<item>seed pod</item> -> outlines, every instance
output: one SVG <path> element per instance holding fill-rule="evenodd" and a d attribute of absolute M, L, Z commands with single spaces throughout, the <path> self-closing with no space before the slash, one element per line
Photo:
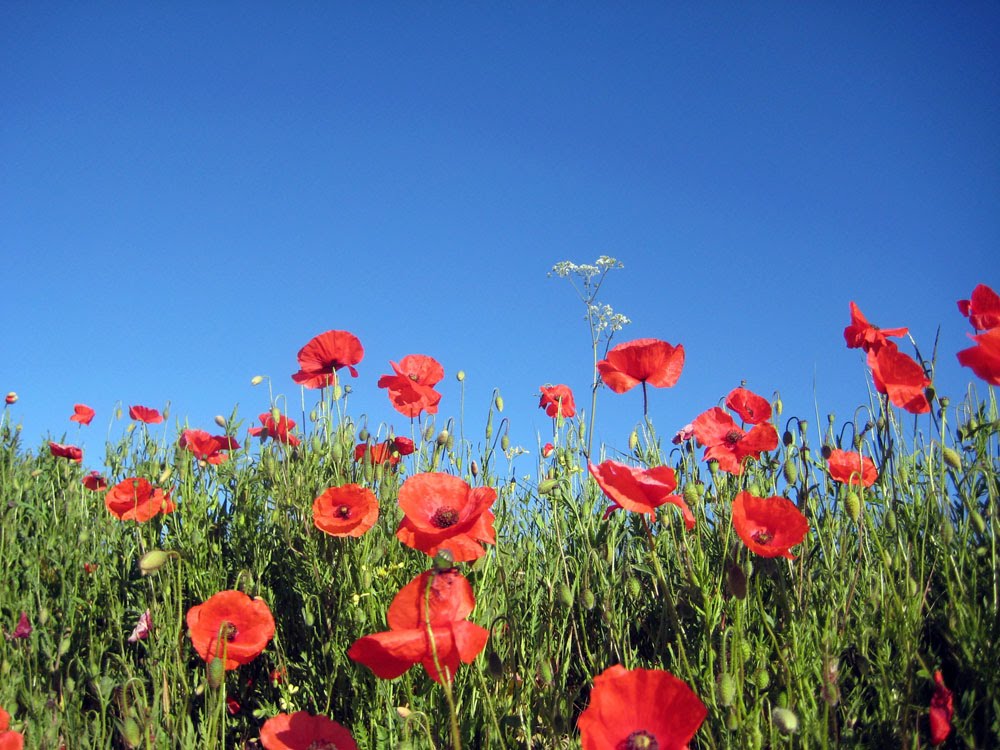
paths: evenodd
<path fill-rule="evenodd" d="M 785 461 L 783 467 L 783 474 L 785 479 L 788 484 L 795 484 L 798 478 L 798 469 L 796 461 L 792 457 L 788 457 Z"/>
<path fill-rule="evenodd" d="M 771 712 L 774 724 L 782 734 L 789 735 L 797 733 L 799 728 L 799 720 L 796 714 L 788 708 L 773 707 Z"/>
<path fill-rule="evenodd" d="M 215 656 L 208 664 L 206 668 L 207 680 L 210 687 L 214 689 L 220 688 L 224 681 L 225 677 L 225 665 L 221 658 Z"/>
<path fill-rule="evenodd" d="M 570 586 L 565 583 L 560 583 L 557 590 L 557 596 L 560 603 L 564 606 L 568 608 L 572 607 L 574 600 L 573 594 Z"/>
<path fill-rule="evenodd" d="M 960 471 L 962 468 L 962 461 L 960 456 L 956 451 L 949 447 L 943 447 L 942 451 L 944 462 L 950 467 L 956 471 Z"/>
<path fill-rule="evenodd" d="M 719 703 L 723 706 L 727 707 L 732 705 L 735 699 L 736 691 L 736 683 L 734 677 L 728 673 L 720 673 L 718 677 Z"/>
<path fill-rule="evenodd" d="M 860 517 L 861 511 L 861 500 L 857 493 L 852 490 L 848 492 L 845 501 L 845 507 L 848 515 L 852 521 L 857 522 Z"/>

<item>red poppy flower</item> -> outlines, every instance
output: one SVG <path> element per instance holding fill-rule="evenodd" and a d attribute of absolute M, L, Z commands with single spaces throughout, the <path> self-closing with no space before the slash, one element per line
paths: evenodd
<path fill-rule="evenodd" d="M 543 458 L 549 458 L 553 454 L 555 449 L 553 443 L 546 443 L 542 449 L 542 454 Z"/>
<path fill-rule="evenodd" d="M 82 483 L 86 488 L 92 491 L 102 491 L 108 488 L 108 484 L 105 478 L 101 475 L 96 470 L 92 470 L 83 478 Z"/>
<path fill-rule="evenodd" d="M 413 441 L 404 437 L 396 437 L 379 444 L 359 443 L 355 449 L 354 455 L 355 461 L 359 462 L 365 459 L 366 453 L 371 463 L 376 464 L 388 463 L 393 466 L 397 464 L 401 456 L 413 454 L 415 447 Z"/>
<path fill-rule="evenodd" d="M 686 683 L 665 670 L 640 668 L 628 671 L 621 665 L 614 665 L 595 677 L 589 704 L 577 720 L 583 750 L 657 748 L 661 750 L 684 750 L 707 716 L 707 708 Z"/>
<path fill-rule="evenodd" d="M 772 409 L 770 403 L 762 397 L 742 387 L 735 389 L 728 394 L 725 404 L 739 415 L 744 423 L 754 425 L 766 422 L 771 418 Z"/>
<path fill-rule="evenodd" d="M 871 350 L 868 355 L 868 363 L 872 371 L 873 381 L 877 391 L 887 395 L 893 404 L 913 414 L 930 412 L 930 405 L 926 397 L 925 390 L 932 382 L 926 377 L 923 368 L 909 356 L 899 351 L 895 344 L 886 341 L 877 351 Z"/>
<path fill-rule="evenodd" d="M 159 411 L 153 408 L 137 405 L 129 407 L 129 415 L 131 419 L 149 424 L 158 424 L 164 421 L 163 417 Z"/>
<path fill-rule="evenodd" d="M 333 750 L 357 750 L 357 745 L 350 732 L 337 722 L 322 715 L 314 716 L 305 711 L 300 711 L 293 714 L 278 714 L 265 722 L 260 731 L 260 740 L 265 750 L 318 750 L 322 748 L 329 748 Z"/>
<path fill-rule="evenodd" d="M 993 328 L 1000 327 L 1000 296 L 991 288 L 983 284 L 979 284 L 975 287 L 969 300 L 959 300 L 957 304 L 962 315 L 968 318 L 973 327 L 977 330 L 988 330 Z"/>
<path fill-rule="evenodd" d="M 833 449 L 827 461 L 829 475 L 835 481 L 845 484 L 861 485 L 867 488 L 873 485 L 878 477 L 878 472 L 873 460 L 856 452 Z"/>
<path fill-rule="evenodd" d="M 299 371 L 291 376 L 294 381 L 308 388 L 321 388 L 335 385 L 336 379 L 335 372 L 345 366 L 354 378 L 359 375 L 354 365 L 360 362 L 364 355 L 364 350 L 358 338 L 349 332 L 336 330 L 331 330 L 314 337 L 299 351 L 297 356 L 300 367 Z"/>
<path fill-rule="evenodd" d="M 197 459 L 215 465 L 223 463 L 229 459 L 229 455 L 223 451 L 239 449 L 239 444 L 234 438 L 224 435 L 210 435 L 207 431 L 192 429 L 188 429 L 183 431 L 179 441 L 179 446 L 193 453 Z"/>
<path fill-rule="evenodd" d="M 112 514 L 121 520 L 133 520 L 139 522 L 146 522 L 161 512 L 165 514 L 173 512 L 175 507 L 171 500 L 169 492 L 164 493 L 162 489 L 152 487 L 145 478 L 127 478 L 110 489 L 105 497 L 105 505 Z"/>
<path fill-rule="evenodd" d="M 422 663 L 430 677 L 438 682 L 451 681 L 456 673 L 460 662 L 471 663 L 486 645 L 489 635 L 487 629 L 466 620 L 474 608 L 475 600 L 471 585 L 456 569 L 440 571 L 432 569 L 424 572 L 409 582 L 395 597 L 389 607 L 387 618 L 390 630 L 363 637 L 354 642 L 347 653 L 350 658 L 367 666 L 380 679 L 394 679 L 418 663 Z M 442 672 L 435 664 L 435 653 Z"/>
<path fill-rule="evenodd" d="M 576 415 L 575 403 L 571 389 L 565 385 L 556 385 L 552 386 L 540 386 L 541 395 L 539 407 L 545 409 L 548 416 L 555 417 L 560 414 L 565 418 L 572 418 Z"/>
<path fill-rule="evenodd" d="M 21 610 L 18 622 L 11 634 L 6 635 L 7 640 L 26 639 L 31 635 L 33 628 L 28 617 L 26 612 L 22 611 Z"/>
<path fill-rule="evenodd" d="M 408 355 L 398 363 L 390 361 L 395 374 L 379 377 L 378 388 L 388 388 L 390 400 L 395 409 L 405 416 L 412 418 L 417 417 L 423 410 L 432 415 L 436 413 L 442 395 L 432 388 L 444 378 L 444 371 L 441 365 L 432 357 L 424 355 Z"/>
<path fill-rule="evenodd" d="M 675 385 L 681 374 L 684 362 L 684 349 L 682 345 L 673 346 L 664 341 L 650 338 L 643 338 L 620 344 L 612 348 L 605 359 L 600 361 L 597 365 L 601 379 L 615 393 L 624 393 L 640 383 L 647 383 L 655 387 L 671 387 Z"/>
<path fill-rule="evenodd" d="M 5 399 L 5 405 L 12 405 L 18 401 L 18 393 L 11 391 L 6 394 Z"/>
<path fill-rule="evenodd" d="M 976 346 L 958 352 L 957 356 L 961 365 L 972 369 L 975 374 L 986 382 L 992 385 L 1000 385 L 1000 326 L 978 335 L 969 337 L 976 341 Z"/>
<path fill-rule="evenodd" d="M 77 422 L 83 425 L 89 425 L 94 417 L 96 412 L 90 407 L 83 404 L 74 404 L 74 413 L 69 419 L 72 421 Z"/>
<path fill-rule="evenodd" d="M 264 649 L 275 633 L 275 622 L 267 604 L 260 598 L 252 599 L 242 591 L 228 590 L 215 594 L 202 604 L 195 606 L 188 610 L 186 620 L 194 648 L 202 659 L 209 663 L 216 658 L 222 659 L 225 670 L 232 670 L 255 659 Z"/>
<path fill-rule="evenodd" d="M 887 337 L 898 337 L 905 336 L 908 332 L 908 328 L 880 329 L 868 322 L 855 303 L 850 301 L 851 323 L 844 331 L 844 335 L 848 348 L 862 348 L 867 352 L 876 351 L 887 341 Z"/>
<path fill-rule="evenodd" d="M 315 499 L 312 507 L 315 526 L 326 533 L 335 536 L 359 537 L 374 525 L 378 517 L 379 505 L 376 497 L 371 490 L 352 483 L 327 489 Z"/>
<path fill-rule="evenodd" d="M 269 437 L 277 441 L 295 447 L 300 444 L 301 440 L 290 432 L 296 426 L 296 422 L 279 413 L 279 420 L 275 421 L 272 413 L 268 412 L 259 415 L 259 419 L 263 426 L 250 428 L 248 432 L 253 437 L 259 436 L 262 442 Z"/>
<path fill-rule="evenodd" d="M 96 563 L 85 562 L 83 565 L 84 569 L 87 574 L 93 574 L 97 569 L 100 566 Z"/>
<path fill-rule="evenodd" d="M 936 686 L 930 702 L 929 713 L 931 744 L 936 746 L 944 742 L 951 732 L 951 721 L 954 713 L 953 694 L 946 686 L 941 672 L 937 670 L 934 674 L 934 679 Z"/>
<path fill-rule="evenodd" d="M 738 427 L 730 415 L 719 407 L 713 407 L 696 418 L 693 423 L 694 433 L 698 441 L 706 447 L 704 460 L 717 460 L 720 470 L 734 474 L 742 474 L 744 460 L 749 457 L 759 459 L 761 452 L 775 449 L 779 443 L 776 430 L 771 423 L 756 424 L 748 433 Z"/>
<path fill-rule="evenodd" d="M 401 456 L 411 455 L 415 450 L 415 443 L 409 438 L 399 436 L 391 439 L 390 443 L 393 450 Z"/>
<path fill-rule="evenodd" d="M 10 730 L 10 716 L 8 712 L 0 707 L 0 750 L 22 750 L 24 741 L 22 733 Z"/>
<path fill-rule="evenodd" d="M 66 458 L 77 463 L 81 463 L 83 455 L 82 450 L 78 447 L 70 445 L 64 445 L 53 442 L 49 442 L 50 451 L 53 456 Z"/>
<path fill-rule="evenodd" d="M 622 508 L 634 512 L 655 515 L 655 509 L 664 504 L 671 504 L 677 506 L 681 512 L 688 530 L 694 528 L 696 521 L 692 513 L 682 497 L 672 494 L 677 486 L 674 470 L 666 466 L 659 466 L 647 469 L 643 469 L 608 460 L 598 465 L 588 463 L 589 470 L 603 491 L 612 500 L 613 506 L 605 513 L 605 517 Z"/>
<path fill-rule="evenodd" d="M 442 549 L 449 549 L 455 562 L 467 562 L 483 556 L 485 552 L 482 542 L 495 544 L 494 517 L 489 509 L 498 494 L 490 487 L 471 488 L 462 478 L 442 473 L 423 473 L 409 477 L 398 491 L 398 503 L 405 515 L 397 529 L 396 536 L 404 544 L 432 556 Z"/>
<path fill-rule="evenodd" d="M 759 498 L 743 490 L 735 498 L 732 505 L 732 520 L 734 529 L 750 550 L 761 556 L 770 558 L 781 556 L 791 559 L 795 557 L 789 550 L 803 541 L 809 529 L 808 521 L 792 502 L 786 498 L 778 496 Z"/>

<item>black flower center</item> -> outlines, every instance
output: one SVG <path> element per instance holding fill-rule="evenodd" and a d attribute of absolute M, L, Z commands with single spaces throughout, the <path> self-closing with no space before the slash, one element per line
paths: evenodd
<path fill-rule="evenodd" d="M 456 524 L 459 519 L 459 515 L 458 511 L 450 507 L 442 507 L 435 512 L 431 519 L 431 523 L 436 527 L 440 529 L 446 529 Z"/>
<path fill-rule="evenodd" d="M 321 740 L 314 740 L 307 748 L 307 750 L 338 750 L 337 745 L 332 741 L 325 740 L 319 739 Z"/>
<path fill-rule="evenodd" d="M 743 433 L 734 429 L 729 431 L 726 435 L 724 439 L 727 445 L 733 446 L 737 444 L 743 437 Z"/>
<path fill-rule="evenodd" d="M 222 635 L 228 642 L 232 642 L 238 636 L 238 630 L 234 624 L 228 622 L 224 622 L 221 629 Z"/>
<path fill-rule="evenodd" d="M 755 531 L 751 534 L 751 538 L 757 543 L 764 545 L 766 545 L 774 538 L 773 534 L 766 530 L 761 529 Z"/>
<path fill-rule="evenodd" d="M 346 519 L 350 518 L 351 510 L 349 506 L 342 504 L 334 510 L 334 514 L 338 517 L 342 519 Z"/>
<path fill-rule="evenodd" d="M 653 734 L 645 730 L 639 730 L 629 734 L 625 740 L 618 744 L 616 750 L 658 750 L 659 746 L 657 739 Z"/>

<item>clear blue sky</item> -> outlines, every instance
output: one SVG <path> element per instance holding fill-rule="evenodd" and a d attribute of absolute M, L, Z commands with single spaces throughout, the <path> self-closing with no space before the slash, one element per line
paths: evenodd
<path fill-rule="evenodd" d="M 492 387 L 503 391 L 515 441 L 531 447 L 550 424 L 536 405 L 540 383 L 568 383 L 585 404 L 591 357 L 580 305 L 567 283 L 545 276 L 556 261 L 589 262 L 606 253 L 626 263 L 607 282 L 603 299 L 634 321 L 618 338 L 656 337 L 686 346 L 688 363 L 675 389 L 651 392 L 651 414 L 661 433 L 670 434 L 741 382 L 764 395 L 782 392 L 787 414 L 844 416 L 868 398 L 863 355 L 843 346 L 850 299 L 881 326 L 909 326 L 927 357 L 940 324 L 938 389 L 957 398 L 973 376 L 954 360 L 969 327 L 954 305 L 980 281 L 1000 289 L 1000 7 L 994 3 L 151 3 L 14 3 L 0 4 L 0 254 L 2 261 L 0 392 L 16 390 L 22 399 L 10 412 L 32 446 L 48 433 L 88 447 L 84 465 L 100 469 L 99 455 L 116 402 L 163 406 L 202 429 L 237 403 L 248 420 L 267 409 L 266 391 L 248 383 L 256 373 L 273 376 L 276 391 L 298 404 L 296 351 L 327 328 L 352 330 L 366 346 L 351 412 L 408 429 L 375 382 L 393 360 L 413 352 L 434 355 L 446 369 L 440 418 L 458 414 L 457 369 L 467 372 L 466 419 L 470 432 L 481 430 Z M 639 390 L 618 397 L 604 389 L 598 408 L 600 436 L 621 447 L 642 413 Z M 81 432 L 68 419 L 75 401 L 94 406 L 98 418 Z"/>

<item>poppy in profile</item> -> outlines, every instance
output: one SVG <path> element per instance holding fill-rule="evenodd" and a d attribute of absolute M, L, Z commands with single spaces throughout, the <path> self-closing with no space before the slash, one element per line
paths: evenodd
<path fill-rule="evenodd" d="M 986 382 L 992 385 L 1000 385 L 1000 327 L 996 327 L 984 333 L 971 337 L 977 345 L 961 351 L 957 353 L 958 360 L 962 366 L 971 368 L 976 375 Z"/>
<path fill-rule="evenodd" d="M 555 450 L 554 446 L 551 442 L 547 442 L 542 448 L 542 457 L 547 458 L 551 457 Z"/>
<path fill-rule="evenodd" d="M 675 433 L 671 441 L 674 445 L 678 445 L 689 440 L 695 436 L 693 424 L 689 423 Z"/>
<path fill-rule="evenodd" d="M 809 528 L 808 520 L 789 499 L 778 496 L 763 498 L 754 496 L 746 491 L 741 491 L 734 500 L 732 506 L 732 523 L 737 534 L 751 551 L 763 557 L 771 558 L 781 556 L 792 559 L 796 556 L 790 553 L 790 548 L 799 544 L 804 540 Z"/>
<path fill-rule="evenodd" d="M 390 604 L 387 617 L 389 631 L 362 637 L 353 643 L 347 653 L 350 658 L 366 666 L 380 679 L 394 679 L 421 662 L 429 675 L 436 682 L 453 681 L 460 662 L 471 663 L 486 645 L 489 635 L 487 629 L 466 620 L 476 605 L 471 585 L 455 568 L 443 570 L 433 569 L 423 572 L 403 587 Z M 435 664 L 435 654 L 442 669 L 440 673 Z"/>
<path fill-rule="evenodd" d="M 355 447 L 354 458 L 359 463 L 367 458 L 373 464 L 387 463 L 394 466 L 399 462 L 400 457 L 412 454 L 416 447 L 411 439 L 403 437 L 395 437 L 378 444 L 360 443 Z"/>
<path fill-rule="evenodd" d="M 620 344 L 612 348 L 597 365 L 601 380 L 615 393 L 625 393 L 641 383 L 660 388 L 674 386 L 680 377 L 683 368 L 685 355 L 683 345 L 673 346 L 665 341 L 651 338 L 643 338 Z"/>
<path fill-rule="evenodd" d="M 865 487 L 871 487 L 878 479 L 878 472 L 873 460 L 854 451 L 846 451 L 833 448 L 827 461 L 829 476 L 834 480 L 843 484 L 858 485 Z"/>
<path fill-rule="evenodd" d="M 359 537 L 374 525 L 378 518 L 379 506 L 376 496 L 371 490 L 352 483 L 327 489 L 315 499 L 312 507 L 314 524 L 318 528 L 328 534 L 335 536 Z"/>
<path fill-rule="evenodd" d="M 160 412 L 155 409 L 139 405 L 134 405 L 129 407 L 129 415 L 131 419 L 148 424 L 155 424 L 162 423 L 164 419 Z"/>
<path fill-rule="evenodd" d="M 207 664 L 216 658 L 221 658 L 225 670 L 232 670 L 255 659 L 264 649 L 275 633 L 275 623 L 268 605 L 260 598 L 251 598 L 241 591 L 229 590 L 217 593 L 203 603 L 188 610 L 186 620 L 194 648 Z"/>
<path fill-rule="evenodd" d="M 145 478 L 127 478 L 110 489 L 105 497 L 105 504 L 110 513 L 121 520 L 132 520 L 138 522 L 146 522 L 161 512 L 165 514 L 173 512 L 175 507 L 171 500 L 169 492 L 165 493 L 159 488 L 154 488 Z"/>
<path fill-rule="evenodd" d="M 363 359 L 364 349 L 357 337 L 347 331 L 331 330 L 312 338 L 297 354 L 300 370 L 292 375 L 293 381 L 307 388 L 322 388 L 336 385 L 336 371 L 345 366 L 354 378 L 359 374 L 354 366 Z"/>
<path fill-rule="evenodd" d="M 0 707 L 0 750 L 22 750 L 24 741 L 22 733 L 10 730 L 10 716 L 8 712 Z"/>
<path fill-rule="evenodd" d="M 5 400 L 5 405 L 11 405 L 15 404 L 18 400 L 18 394 L 13 391 L 6 393 Z"/>
<path fill-rule="evenodd" d="M 707 717 L 707 708 L 686 683 L 666 670 L 640 668 L 628 670 L 621 665 L 614 665 L 595 677 L 588 705 L 576 721 L 581 735 L 582 750 L 637 750 L 641 748 L 664 750 L 684 750 Z"/>
<path fill-rule="evenodd" d="M 183 431 L 179 440 L 179 446 L 193 453 L 197 459 L 215 465 L 223 463 L 230 458 L 226 451 L 240 449 L 239 443 L 233 438 L 225 435 L 210 435 L 207 431 L 192 429 L 188 429 Z"/>
<path fill-rule="evenodd" d="M 106 479 L 101 474 L 95 470 L 91 470 L 82 480 L 82 484 L 89 490 L 94 491 L 101 491 L 106 490 L 109 486 Z"/>
<path fill-rule="evenodd" d="M 705 446 L 704 461 L 717 460 L 720 470 L 737 475 L 742 473 L 744 460 L 748 458 L 759 459 L 761 452 L 775 449 L 778 444 L 778 436 L 775 427 L 769 423 L 756 424 L 748 433 L 739 427 L 728 413 L 719 407 L 713 407 L 696 418 L 692 424 L 695 436 L 700 443 Z"/>
<path fill-rule="evenodd" d="M 74 413 L 69 419 L 82 425 L 89 425 L 94 417 L 96 412 L 89 406 L 82 404 L 74 404 Z"/>
<path fill-rule="evenodd" d="M 152 622 L 150 610 L 146 609 L 140 616 L 132 632 L 127 640 L 131 644 L 147 638 L 152 628 Z"/>
<path fill-rule="evenodd" d="M 272 411 L 258 415 L 262 427 L 252 427 L 248 431 L 251 436 L 260 437 L 262 442 L 268 438 L 295 447 L 300 444 L 301 440 L 290 432 L 296 426 L 296 422 L 279 413 L 277 421 L 275 420 Z"/>
<path fill-rule="evenodd" d="M 870 351 L 868 355 L 868 363 L 871 369 L 874 384 L 878 392 L 888 395 L 889 399 L 894 405 L 914 414 L 930 412 L 930 407 L 925 391 L 931 384 L 922 367 L 914 359 L 899 351 L 895 343 L 887 342 L 876 351 Z"/>
<path fill-rule="evenodd" d="M 477 559 L 486 553 L 482 543 L 495 544 L 494 517 L 490 509 L 498 494 L 490 487 L 471 487 L 461 478 L 443 473 L 422 473 L 408 477 L 398 491 L 398 505 L 405 515 L 395 535 L 404 544 L 433 557 L 442 549 L 449 549 L 455 562 L 466 562 Z"/>
<path fill-rule="evenodd" d="M 929 714 L 931 744 L 935 746 L 944 742 L 952 731 L 951 723 L 954 712 L 953 692 L 946 687 L 941 671 L 937 670 L 934 674 L 935 689 L 930 701 Z"/>
<path fill-rule="evenodd" d="M 433 357 L 418 354 L 405 356 L 399 363 L 389 361 L 395 374 L 381 376 L 378 382 L 378 388 L 387 388 L 390 400 L 394 408 L 406 417 L 414 418 L 424 411 L 431 415 L 437 413 L 441 394 L 432 388 L 444 378 L 444 369 Z"/>
<path fill-rule="evenodd" d="M 323 715 L 312 715 L 305 711 L 299 711 L 292 714 L 280 713 L 268 719 L 260 729 L 260 742 L 266 750 L 357 750 L 357 745 L 350 731 L 337 722 Z"/>
<path fill-rule="evenodd" d="M 744 388 L 740 387 L 730 392 L 727 397 L 725 404 L 739 415 L 744 423 L 754 425 L 766 422 L 771 418 L 772 411 L 770 403 L 764 398 Z"/>
<path fill-rule="evenodd" d="M 574 398 L 571 390 L 567 385 L 540 386 L 541 395 L 538 407 L 545 409 L 547 416 L 556 417 L 561 413 L 562 418 L 571 418 L 575 416 L 576 412 Z"/>
<path fill-rule="evenodd" d="M 65 458 L 78 463 L 82 462 L 83 453 L 79 447 L 70 445 L 65 445 L 53 442 L 49 442 L 50 451 L 53 456 Z"/>
<path fill-rule="evenodd" d="M 848 348 L 862 348 L 865 352 L 876 351 L 887 341 L 888 337 L 898 337 L 905 336 L 908 332 L 908 328 L 881 329 L 868 322 L 855 303 L 850 301 L 851 324 L 845 328 L 844 335 Z"/>
<path fill-rule="evenodd" d="M 659 466 L 647 469 L 633 467 L 611 460 L 607 460 L 598 465 L 588 464 L 589 470 L 603 491 L 611 500 L 613 504 L 605 514 L 605 518 L 615 511 L 623 508 L 632 512 L 655 515 L 655 509 L 664 504 L 673 504 L 681 510 L 687 530 L 694 528 L 696 520 L 683 498 L 673 493 L 677 486 L 674 469 L 666 466 Z"/>
<path fill-rule="evenodd" d="M 969 300 L 959 300 L 957 304 L 962 315 L 968 318 L 972 326 L 978 331 L 984 331 L 995 328 L 1000 327 L 1000 296 L 991 288 L 983 284 L 979 284 L 975 287 Z"/>

